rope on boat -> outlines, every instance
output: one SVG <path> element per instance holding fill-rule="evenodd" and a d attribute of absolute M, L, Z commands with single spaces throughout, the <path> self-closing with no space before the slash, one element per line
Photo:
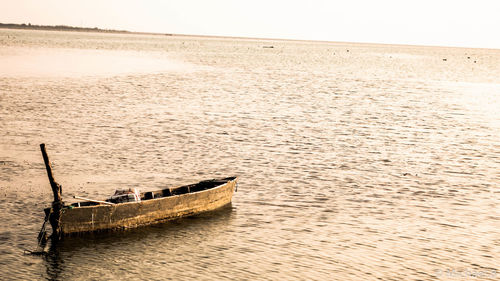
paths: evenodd
<path fill-rule="evenodd" d="M 47 238 L 47 234 L 46 225 L 50 218 L 50 216 L 52 212 L 49 212 L 45 217 L 45 219 L 40 231 L 38 235 L 38 245 L 39 247 L 46 242 Z"/>

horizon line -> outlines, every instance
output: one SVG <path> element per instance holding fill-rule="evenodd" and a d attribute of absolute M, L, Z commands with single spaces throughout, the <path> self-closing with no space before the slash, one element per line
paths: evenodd
<path fill-rule="evenodd" d="M 27 23 L 18 24 L 18 23 L 0 23 L 0 29 L 10 29 L 33 30 L 48 31 L 65 32 L 63 31 L 72 32 L 104 33 L 122 34 L 141 35 L 166 36 L 191 37 L 213 38 L 230 39 L 255 40 L 284 41 L 307 42 L 329 43 L 336 44 L 349 44 L 372 45 L 384 45 L 418 47 L 427 47 L 431 48 L 433 47 L 450 48 L 473 49 L 500 50 L 500 48 L 480 47 L 449 46 L 433 45 L 401 43 L 362 42 L 358 41 L 357 42 L 307 39 L 281 38 L 252 37 L 229 35 L 199 35 L 193 34 L 171 33 L 149 32 L 112 29 L 105 29 L 97 27 L 87 27 L 64 25 L 43 25 Z"/>

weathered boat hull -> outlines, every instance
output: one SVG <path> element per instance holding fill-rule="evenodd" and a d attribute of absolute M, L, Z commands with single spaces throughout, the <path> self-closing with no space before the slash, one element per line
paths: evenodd
<path fill-rule="evenodd" d="M 62 235 L 68 235 L 77 233 L 103 231 L 106 230 L 115 230 L 153 224 L 214 210 L 231 203 L 232 197 L 236 187 L 237 179 L 235 176 L 230 178 L 220 179 L 201 182 L 195 185 L 185 186 L 173 189 L 168 189 L 142 194 L 146 199 L 139 202 L 132 202 L 109 205 L 98 204 L 98 205 L 69 208 L 62 209 L 60 220 L 60 224 Z M 211 183 L 213 187 L 197 191 L 202 184 Z M 178 194 L 183 192 L 184 189 L 185 194 Z M 147 198 L 148 195 L 154 198 Z"/>

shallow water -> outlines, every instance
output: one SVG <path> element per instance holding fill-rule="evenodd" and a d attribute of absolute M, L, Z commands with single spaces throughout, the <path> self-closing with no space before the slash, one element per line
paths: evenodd
<path fill-rule="evenodd" d="M 0 216 L 4 222 L 0 230 L 0 279 L 136 279 L 341 280 L 414 280 L 499 279 L 500 250 L 499 191 L 500 175 L 500 50 L 210 38 L 0 30 L 0 199 Z M 63 185 L 64 196 L 69 203 L 73 195 L 106 199 L 116 188 L 138 187 L 142 190 L 196 182 L 208 178 L 237 175 L 241 178 L 231 206 L 219 212 L 125 232 L 68 239 L 51 249 L 47 258 L 23 256 L 23 249 L 35 249 L 36 237 L 43 220 L 42 209 L 50 204 L 51 194 L 38 145 L 46 142 L 57 182 Z"/>

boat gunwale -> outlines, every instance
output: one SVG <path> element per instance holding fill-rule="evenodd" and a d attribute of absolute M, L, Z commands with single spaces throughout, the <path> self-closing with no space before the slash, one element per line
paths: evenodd
<path fill-rule="evenodd" d="M 144 200 L 132 202 L 126 202 L 107 204 L 100 204 L 89 206 L 84 206 L 69 208 L 62 208 L 63 212 L 70 210 L 88 208 L 108 207 L 115 206 L 120 206 L 128 204 L 137 204 L 143 203 L 147 201 L 157 200 L 171 198 L 186 196 L 192 194 L 196 194 L 204 192 L 208 192 L 213 191 L 222 187 L 238 179 L 239 177 L 235 176 L 221 179 L 212 179 L 215 180 L 223 180 L 230 179 L 223 183 L 215 186 L 211 188 L 197 191 L 180 194 L 173 195 L 169 196 L 154 198 Z M 171 190 L 194 185 L 204 182 L 205 181 L 201 181 L 195 184 L 184 185 L 172 188 Z M 70 206 L 73 204 L 81 202 L 87 202 L 85 201 L 79 201 L 66 206 Z M 159 189 L 161 190 L 150 191 L 148 192 L 152 192 L 164 190 L 165 189 Z M 51 207 L 46 208 L 50 209 Z M 211 180 L 206 180 L 209 181 Z M 147 192 L 142 192 L 145 193 Z"/>

